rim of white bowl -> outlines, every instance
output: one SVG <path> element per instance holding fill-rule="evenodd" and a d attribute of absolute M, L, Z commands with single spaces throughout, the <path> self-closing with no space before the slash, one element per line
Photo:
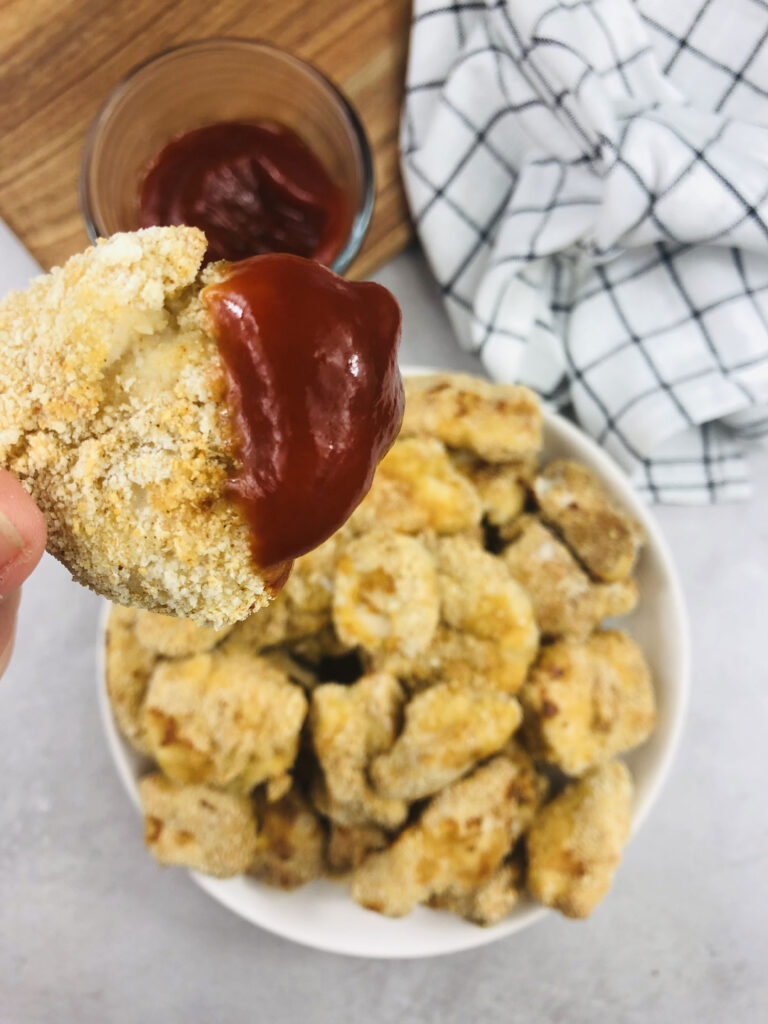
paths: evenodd
<path fill-rule="evenodd" d="M 676 566 L 667 542 L 649 508 L 642 501 L 623 471 L 590 437 L 561 415 L 542 405 L 545 430 L 552 430 L 578 451 L 584 450 L 603 481 L 642 524 L 647 534 L 649 548 L 656 548 L 666 579 L 678 640 L 674 653 L 673 671 L 678 683 L 667 696 L 669 705 L 663 724 L 663 747 L 654 764 L 650 783 L 644 786 L 633 807 L 632 836 L 637 833 L 656 801 L 667 779 L 680 741 L 689 697 L 691 660 L 688 615 Z M 462 921 L 463 928 L 446 930 L 445 942 L 435 942 L 427 948 L 413 948 L 393 930 L 391 942 L 381 945 L 375 941 L 373 950 L 362 948 L 359 938 L 347 940 L 345 933 L 329 932 L 325 941 L 281 920 L 265 919 L 243 903 L 240 885 L 262 886 L 256 879 L 218 879 L 189 870 L 191 879 L 212 898 L 237 915 L 264 930 L 298 944 L 325 952 L 367 959 L 414 959 L 445 955 L 483 946 L 509 936 L 533 925 L 552 911 L 530 901 L 521 906 L 516 914 L 486 929 Z M 119 777 L 134 807 L 140 811 L 136 774 L 130 764 L 127 743 L 117 730 L 106 691 L 105 635 L 110 603 L 105 600 L 99 624 L 97 651 L 98 706 L 108 748 Z M 417 366 L 403 366 L 404 377 L 457 371 Z M 387 923 L 408 928 L 409 917 Z M 444 912 L 424 911 L 443 918 Z M 339 886 L 347 901 L 350 896 Z"/>

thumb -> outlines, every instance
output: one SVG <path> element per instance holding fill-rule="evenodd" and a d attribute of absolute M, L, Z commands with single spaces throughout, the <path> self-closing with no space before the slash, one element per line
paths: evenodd
<path fill-rule="evenodd" d="M 0 469 L 0 676 L 4 670 L 11 654 L 20 585 L 32 571 L 39 561 L 45 546 L 46 528 L 42 514 L 18 481 L 7 471 Z"/>
<path fill-rule="evenodd" d="M 39 561 L 44 549 L 46 540 L 46 526 L 41 512 L 19 482 L 6 470 L 0 469 L 0 597 L 7 597 L 27 578 Z"/>

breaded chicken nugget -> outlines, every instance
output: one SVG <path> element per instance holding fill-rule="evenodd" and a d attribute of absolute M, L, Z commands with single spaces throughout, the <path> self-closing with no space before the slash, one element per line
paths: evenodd
<path fill-rule="evenodd" d="M 139 794 L 144 816 L 146 845 L 160 864 L 183 866 L 222 878 L 242 874 L 251 863 L 256 852 L 257 836 L 256 820 L 251 802 L 248 798 L 201 785 L 178 785 L 159 772 L 139 780 Z"/>
<path fill-rule="evenodd" d="M 307 701 L 301 689 L 290 682 L 288 676 L 268 661 L 241 650 L 225 651 L 221 650 L 184 659 L 160 663 L 152 676 L 143 707 L 142 718 L 149 747 L 160 768 L 173 780 L 184 783 L 207 783 L 243 793 L 269 778 L 282 775 L 294 762 L 298 748 L 300 731 L 307 709 Z"/>
<path fill-rule="evenodd" d="M 123 735 L 135 749 L 147 755 L 150 749 L 145 733 L 141 712 L 149 681 L 157 661 L 157 655 L 143 646 L 137 638 L 135 628 L 138 610 L 115 605 L 111 607 L 106 633 L 106 688 L 115 722 Z"/>
<path fill-rule="evenodd" d="M 539 629 L 545 636 L 583 638 L 592 632 L 603 618 L 630 612 L 637 600 L 637 588 L 633 580 L 622 580 L 612 584 L 595 584 L 577 562 L 565 544 L 535 517 L 527 516 L 521 521 L 518 536 L 503 552 L 502 557 L 511 574 L 526 590 L 532 601 Z"/>
<path fill-rule="evenodd" d="M 467 477 L 479 495 L 484 517 L 494 527 L 504 527 L 511 523 L 522 513 L 527 496 L 526 480 L 535 476 L 535 466 L 532 462 L 522 463 L 488 463 L 463 450 L 452 451 L 452 460 L 457 469 Z"/>
<path fill-rule="evenodd" d="M 390 531 L 374 530 L 355 539 L 346 546 L 337 564 L 333 610 L 334 627 L 340 639 L 351 646 L 360 645 L 371 653 L 393 651 L 412 656 L 427 648 L 440 618 L 434 560 L 422 544 L 414 538 Z"/>
<path fill-rule="evenodd" d="M 367 771 L 374 756 L 390 748 L 397 733 L 404 697 L 402 688 L 394 677 L 384 673 L 374 673 L 363 677 L 353 685 L 325 684 L 316 688 L 311 695 L 309 725 L 313 746 L 323 773 L 322 783 L 313 794 L 314 802 L 320 811 L 337 823 L 348 826 L 373 823 L 388 828 L 395 828 L 403 822 L 407 813 L 405 801 L 385 799 L 377 795 L 368 782 Z"/>
<path fill-rule="evenodd" d="M 468 537 L 443 538 L 438 545 L 438 582 L 441 618 L 449 628 L 471 636 L 491 647 L 505 669 L 504 679 L 497 673 L 495 679 L 487 681 L 510 693 L 517 692 L 538 649 L 539 636 L 531 601 L 527 593 L 512 577 L 502 561 L 485 551 Z"/>
<path fill-rule="evenodd" d="M 406 406 L 401 437 L 422 436 L 435 437 L 450 447 L 467 449 L 488 462 L 522 461 L 536 456 L 542 445 L 542 426 L 541 413 L 537 397 L 525 387 L 495 384 L 468 375 L 447 373 L 429 376 L 415 376 L 405 380 Z"/>
<path fill-rule="evenodd" d="M 343 826 L 331 821 L 326 853 L 326 863 L 328 871 L 331 875 L 345 874 L 357 868 L 371 852 L 384 849 L 390 843 L 390 838 L 384 830 L 376 826 Z"/>
<path fill-rule="evenodd" d="M 477 888 L 491 877 L 530 822 L 542 797 L 542 785 L 527 754 L 519 750 L 514 756 L 500 755 L 476 770 L 473 774 L 450 785 L 432 799 L 417 822 L 404 830 L 391 846 L 381 852 L 370 854 L 352 876 L 351 893 L 354 900 L 369 909 L 394 917 L 406 915 L 417 905 L 438 896 L 461 896 Z"/>
<path fill-rule="evenodd" d="M 529 745 L 536 756 L 556 765 L 569 775 L 581 775 L 588 769 L 644 742 L 652 732 L 656 719 L 654 694 L 650 671 L 640 648 L 628 635 L 619 631 L 607 631 L 595 634 L 583 643 L 560 641 L 545 649 L 520 693 Z"/>
<path fill-rule="evenodd" d="M 285 890 L 293 890 L 308 883 L 321 876 L 324 864 L 325 833 L 317 816 L 300 793 L 294 788 L 278 801 L 270 803 L 257 798 L 258 833 L 254 858 L 247 872 L 271 886 Z"/>
<path fill-rule="evenodd" d="M 206 249 L 205 235 L 193 228 L 173 227 L 115 235 L 35 281 L 27 291 L 9 294 L 0 305 L 0 463 L 16 474 L 41 507 L 48 523 L 48 548 L 79 580 L 118 603 L 136 605 L 218 626 L 240 619 L 267 600 L 264 582 L 253 561 L 249 530 L 239 510 L 223 493 L 233 469 L 232 438 L 225 401 L 225 381 L 215 341 L 202 326 L 199 299 L 190 293 Z"/>
<path fill-rule="evenodd" d="M 159 655 L 172 658 L 207 652 L 213 648 L 231 632 L 232 627 L 228 626 L 217 629 L 199 624 L 190 620 L 139 610 L 135 620 L 135 629 L 136 637 L 143 646 Z"/>
<path fill-rule="evenodd" d="M 479 761 L 500 750 L 520 724 L 522 714 L 518 702 L 507 694 L 482 690 L 447 682 L 438 684 L 414 696 L 405 707 L 405 726 L 390 750 L 380 755 L 371 763 L 370 776 L 376 791 L 383 797 L 412 801 L 431 795 L 465 774 Z"/>
<path fill-rule="evenodd" d="M 594 769 L 577 782 L 571 784 L 536 816 L 526 838 L 528 861 L 527 887 L 536 899 L 572 918 L 586 918 L 609 890 L 624 847 L 630 835 L 632 787 L 631 777 L 624 763 L 614 761 Z"/>
<path fill-rule="evenodd" d="M 457 533 L 479 524 L 482 510 L 479 496 L 469 479 L 454 467 L 443 444 L 434 438 L 411 438 L 397 441 L 379 465 L 370 491 L 349 521 L 351 528 L 361 533 L 379 527 L 412 534 L 428 530 L 441 534 Z"/>
<path fill-rule="evenodd" d="M 547 465 L 534 481 L 533 490 L 544 519 L 555 527 L 588 570 L 598 579 L 608 582 L 623 579 L 631 573 L 644 538 L 641 525 L 619 508 L 588 469 L 576 463 L 565 460 L 557 460 Z"/>
<path fill-rule="evenodd" d="M 497 923 L 508 915 L 518 903 L 524 891 L 522 866 L 517 860 L 505 861 L 484 883 L 464 894 L 445 893 L 432 898 L 429 903 L 431 907 L 448 910 L 478 925 L 487 926 Z"/>

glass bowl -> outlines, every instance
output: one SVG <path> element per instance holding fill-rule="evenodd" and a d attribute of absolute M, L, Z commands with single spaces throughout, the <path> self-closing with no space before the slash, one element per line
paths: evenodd
<path fill-rule="evenodd" d="M 357 114 L 342 93 L 314 67 L 284 51 L 260 41 L 232 38 L 214 38 L 184 44 L 161 52 L 134 68 L 112 91 L 91 124 L 84 147 L 80 181 L 81 207 L 90 239 L 138 228 L 138 197 L 141 180 L 152 160 L 171 139 L 196 128 L 221 121 L 273 119 L 295 131 L 318 157 L 348 200 L 352 214 L 349 235 L 330 267 L 343 274 L 360 249 L 371 219 L 374 197 L 373 163 L 369 143 Z"/>

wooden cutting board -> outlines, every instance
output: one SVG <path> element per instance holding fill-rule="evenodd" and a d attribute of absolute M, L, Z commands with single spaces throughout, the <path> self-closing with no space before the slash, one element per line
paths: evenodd
<path fill-rule="evenodd" d="M 218 35 L 251 37 L 273 42 L 314 63 L 347 93 L 363 120 L 374 151 L 378 193 L 372 223 L 364 248 L 350 271 L 353 276 L 364 276 L 396 254 L 407 243 L 411 232 L 398 169 L 398 124 L 405 68 L 411 0 L 81 0 L 5 0 L 0 5 L 0 214 L 45 268 L 59 263 L 88 243 L 79 208 L 78 183 L 81 150 L 88 125 L 108 92 L 133 66 L 159 50 L 183 41 Z"/>

